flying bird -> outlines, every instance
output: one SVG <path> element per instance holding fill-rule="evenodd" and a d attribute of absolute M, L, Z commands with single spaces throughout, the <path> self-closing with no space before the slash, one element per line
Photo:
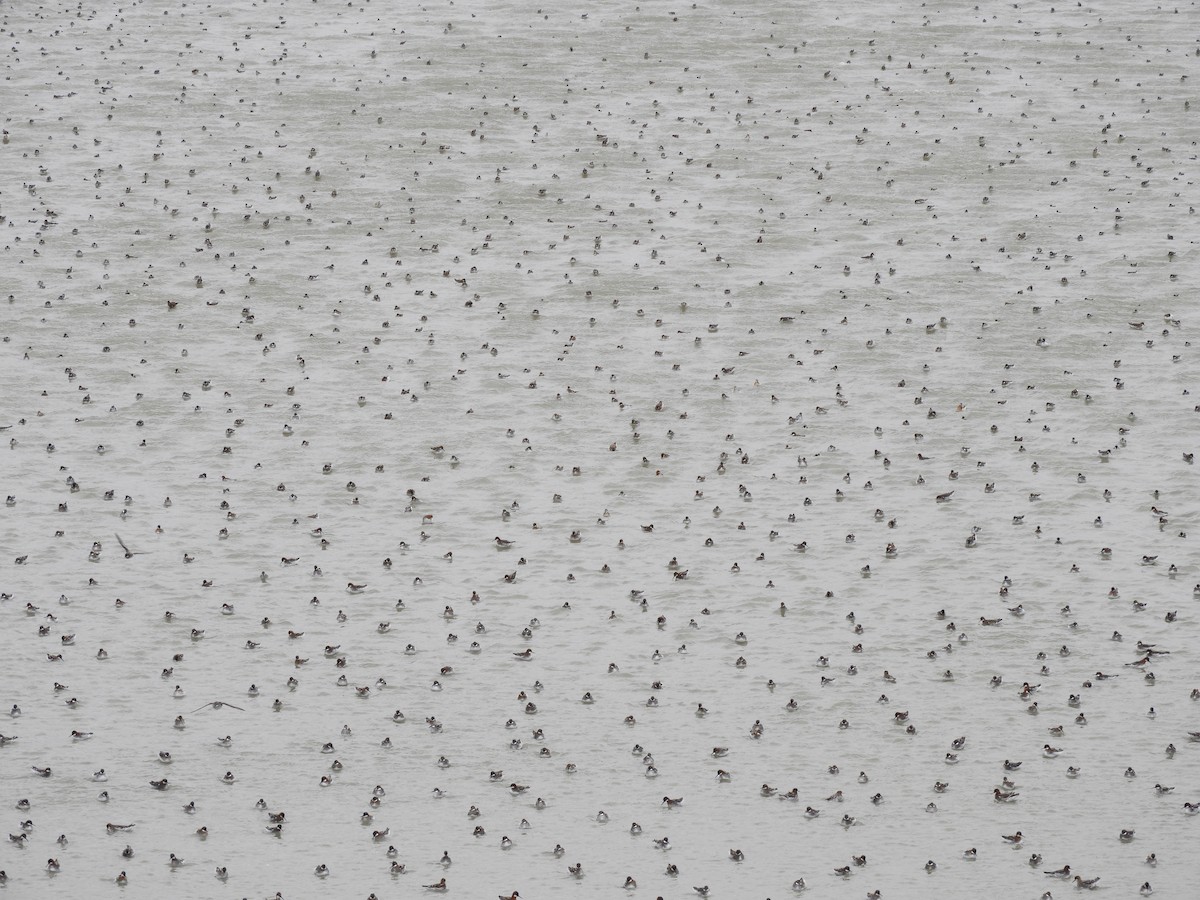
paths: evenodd
<path fill-rule="evenodd" d="M 119 544 L 122 548 L 124 552 L 124 557 L 127 559 L 131 558 L 135 555 L 144 555 L 144 551 L 131 551 L 117 533 L 116 538 Z"/>
<path fill-rule="evenodd" d="M 220 709 L 227 706 L 239 710 L 244 711 L 244 708 L 222 701 L 217 700 L 205 704 L 199 708 L 193 711 L 193 714 L 209 707 L 216 709 Z"/>

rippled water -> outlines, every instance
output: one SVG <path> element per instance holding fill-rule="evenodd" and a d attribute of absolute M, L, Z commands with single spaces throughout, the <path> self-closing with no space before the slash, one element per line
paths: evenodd
<path fill-rule="evenodd" d="M 1119 895 L 1191 896 L 1198 774 L 1195 633 L 1197 357 L 1192 341 L 1195 287 L 1195 6 L 754 6 L 742 9 L 610 3 L 584 12 L 523 4 L 395 6 L 373 3 L 6 7 L 0 376 L 5 506 L 0 515 L 0 701 L 22 713 L 1 726 L 0 797 L 13 836 L 32 819 L 27 841 L 0 845 L 9 896 L 409 896 L 444 877 L 454 896 L 614 896 L 633 875 L 639 896 L 785 897 L 800 876 L 814 897 L 1030 896 L 1076 889 L 1041 874 L 1064 865 Z M 1005 760 L 1020 760 L 1016 803 L 993 802 Z M 1139 668 L 1138 639 L 1171 652 Z M 377 784 L 387 792 L 368 823 L 360 819 Z M 258 799 L 287 820 L 274 837 Z"/>

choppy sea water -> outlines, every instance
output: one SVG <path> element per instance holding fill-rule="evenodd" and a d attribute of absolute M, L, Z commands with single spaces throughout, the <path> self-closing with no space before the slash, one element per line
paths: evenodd
<path fill-rule="evenodd" d="M 0 400 L 6 504 L 0 515 L 0 702 L 21 712 L 1 726 L 0 801 L 9 816 L 0 861 L 10 896 L 407 897 L 444 878 L 454 896 L 614 896 L 632 875 L 638 896 L 786 897 L 799 877 L 816 897 L 1030 896 L 1077 890 L 1042 873 L 1065 865 L 1113 896 L 1190 896 L 1198 803 L 1196 616 L 1196 450 L 1195 5 L 753 7 L 385 5 L 344 4 L 10 6 L 4 10 Z M 1020 796 L 995 802 L 1005 776 Z"/>

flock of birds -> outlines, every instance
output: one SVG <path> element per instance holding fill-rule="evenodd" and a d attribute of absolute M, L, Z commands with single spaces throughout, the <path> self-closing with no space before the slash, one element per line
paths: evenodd
<path fill-rule="evenodd" d="M 1194 655 L 1196 360 L 1185 299 L 1197 276 L 1186 195 L 1196 153 L 1170 150 L 1187 116 L 1185 52 L 1144 61 L 1180 24 L 1163 10 L 1111 24 L 1088 9 L 937 13 L 898 2 L 891 31 L 856 12 L 811 38 L 773 21 L 715 10 L 526 11 L 530 34 L 445 6 L 386 29 L 368 10 L 156 11 L 143 2 L 118 10 L 5 8 L 6 69 L 29 90 L 5 111 L 0 263 L 9 274 L 0 358 L 0 434 L 6 443 L 0 601 L 6 672 L 0 676 L 0 807 L 18 811 L 0 854 L 0 885 L 29 898 L 106 882 L 159 897 L 185 883 L 191 897 L 326 892 L 379 899 L 413 879 L 421 890 L 520 900 L 577 889 L 696 896 L 862 895 L 878 900 L 1003 880 L 1053 900 L 1047 885 L 1186 896 L 1200 733 Z M 1028 42 L 1072 93 L 1038 94 L 1034 63 L 1011 57 L 998 35 Z M 940 17 L 1004 63 L 925 30 Z M 1099 76 L 1122 59 L 1158 93 Z M 586 67 L 560 79 L 532 66 L 547 53 Z M 711 67 L 699 35 L 720 31 L 726 62 Z M 1091 41 L 1044 44 L 1047 33 L 1087 27 Z M 1013 865 L 981 841 L 1030 855 Z"/>

